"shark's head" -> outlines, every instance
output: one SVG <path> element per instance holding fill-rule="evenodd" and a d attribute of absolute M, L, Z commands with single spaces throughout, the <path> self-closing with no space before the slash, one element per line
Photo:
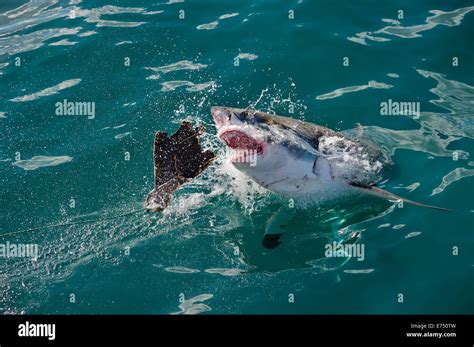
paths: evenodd
<path fill-rule="evenodd" d="M 284 183 L 277 184 L 274 182 L 287 182 L 299 179 L 310 173 L 315 159 L 314 154 L 309 152 L 310 146 L 295 134 L 276 122 L 273 115 L 253 110 L 214 106 L 210 109 L 218 131 L 218 137 L 234 152 L 231 161 L 235 167 L 266 188 L 283 194 L 287 188 Z M 291 190 L 300 189 L 302 185 L 296 183 L 294 187 L 290 187 Z"/>
<path fill-rule="evenodd" d="M 249 171 L 251 167 L 256 167 L 259 161 L 260 170 L 264 169 L 264 165 L 271 166 L 269 153 L 271 153 L 275 143 L 274 135 L 271 130 L 265 119 L 261 117 L 261 113 L 252 110 L 214 106 L 210 109 L 218 131 L 218 136 L 234 153 L 231 161 L 240 171 Z"/>
<path fill-rule="evenodd" d="M 262 126 L 261 122 L 256 118 L 252 111 L 241 109 L 214 106 L 210 109 L 218 131 L 218 137 L 231 149 L 237 152 L 255 154 L 259 156 L 263 155 L 268 144 L 268 138 L 269 134 L 268 127 Z"/>

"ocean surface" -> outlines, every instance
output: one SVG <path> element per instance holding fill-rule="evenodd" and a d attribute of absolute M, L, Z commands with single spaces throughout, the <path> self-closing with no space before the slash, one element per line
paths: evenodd
<path fill-rule="evenodd" d="M 470 1 L 242 1 L 104 0 L 8 0 L 0 2 L 0 245 L 37 244 L 37 257 L 0 257 L 0 314 L 113 314 L 117 313 L 182 314 L 337 314 L 474 313 L 474 202 L 474 2 Z M 436 211 L 365 196 L 327 201 L 297 211 L 277 249 L 267 250 L 261 244 L 266 222 L 286 199 L 267 192 L 232 168 L 223 144 L 218 140 L 210 112 L 211 105 L 248 107 L 313 122 L 342 132 L 362 124 L 364 133 L 392 155 L 395 166 L 383 180 L 384 189 L 415 201 L 457 210 L 453 212 Z M 178 191 L 164 213 L 148 213 L 143 210 L 144 198 L 153 187 L 153 136 L 158 129 L 172 134 L 184 118 L 207 127 L 201 143 L 217 152 L 218 158 L 204 173 Z M 326 244 L 363 245 L 364 259 L 343 254 L 339 257 L 326 257 Z M 383 115 L 381 104 L 391 101 L 417 103 L 420 113 Z M 87 115 L 62 113 L 60 104 L 83 101 L 90 111 Z"/>

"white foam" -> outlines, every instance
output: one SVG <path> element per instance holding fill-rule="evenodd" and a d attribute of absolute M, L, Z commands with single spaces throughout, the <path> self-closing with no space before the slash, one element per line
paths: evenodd
<path fill-rule="evenodd" d="M 333 177 L 344 180 L 348 179 L 362 182 L 373 181 L 375 177 L 383 168 L 383 164 L 374 158 L 370 158 L 366 147 L 362 146 L 357 143 L 342 136 L 337 135 L 335 136 L 325 136 L 320 138 L 319 145 L 319 151 L 326 154 L 323 156 L 328 160 Z"/>
<path fill-rule="evenodd" d="M 264 203 L 262 198 L 267 197 L 271 194 L 269 191 L 259 185 L 247 176 L 235 168 L 235 167 L 231 162 L 232 152 L 223 150 L 218 155 L 218 160 L 213 176 L 219 177 L 221 188 L 219 189 L 225 193 L 229 198 L 237 200 L 241 205 L 244 211 L 249 215 L 260 208 Z"/>

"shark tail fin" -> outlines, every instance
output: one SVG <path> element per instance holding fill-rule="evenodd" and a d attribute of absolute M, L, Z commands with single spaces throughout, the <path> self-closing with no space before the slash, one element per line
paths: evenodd
<path fill-rule="evenodd" d="M 377 187 L 374 185 L 368 185 L 366 184 L 354 182 L 350 185 L 372 195 L 389 200 L 402 201 L 405 203 L 421 207 L 439 210 L 444 211 L 455 211 L 452 209 L 445 208 L 434 206 L 428 205 L 420 203 L 404 198 L 382 189 Z"/>

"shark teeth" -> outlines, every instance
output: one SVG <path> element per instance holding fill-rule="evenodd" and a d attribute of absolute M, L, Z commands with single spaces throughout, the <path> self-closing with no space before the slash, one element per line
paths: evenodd
<path fill-rule="evenodd" d="M 255 152 L 258 154 L 263 154 L 263 143 L 257 140 L 250 136 L 246 133 L 240 130 L 236 129 L 227 129 L 224 131 L 220 132 L 219 136 L 222 141 L 229 147 L 235 150 L 245 150 Z"/>

